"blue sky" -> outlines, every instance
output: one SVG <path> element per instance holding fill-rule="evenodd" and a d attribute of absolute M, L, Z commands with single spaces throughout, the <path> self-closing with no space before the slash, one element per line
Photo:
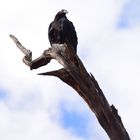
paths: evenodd
<path fill-rule="evenodd" d="M 65 104 L 60 106 L 62 114 L 60 115 L 62 115 L 61 122 L 63 127 L 67 129 L 71 129 L 73 132 L 74 133 L 79 136 L 82 137 L 86 137 L 84 138 L 88 137 L 88 135 L 86 131 L 86 128 L 89 120 L 89 117 L 92 117 L 87 114 L 85 117 L 85 114 L 78 114 L 78 112 L 74 111 L 70 111 L 65 108 Z"/>
<path fill-rule="evenodd" d="M 48 139 L 55 140 L 60 140 L 64 139 L 69 140 L 109 140 L 106 134 L 99 124 L 95 116 L 90 110 L 86 103 L 82 99 L 75 91 L 58 79 L 53 77 L 41 77 L 35 74 L 40 72 L 52 70 L 62 67 L 57 62 L 53 61 L 48 65 L 38 70 L 30 71 L 22 62 L 23 55 L 15 46 L 15 45 L 9 37 L 9 34 L 15 34 L 23 44 L 25 46 L 33 51 L 33 58 L 37 57 L 50 45 L 48 41 L 47 32 L 49 24 L 53 19 L 55 14 L 61 9 L 65 7 L 69 12 L 67 16 L 74 24 L 77 32 L 79 42 L 78 45 L 78 54 L 89 72 L 93 73 L 110 104 L 114 104 L 118 108 L 120 116 L 121 116 L 125 127 L 130 135 L 131 139 L 139 140 L 140 135 L 139 133 L 140 127 L 138 123 L 140 115 L 140 111 L 136 109 L 140 105 L 139 101 L 140 65 L 140 38 L 140 0 L 109 0 L 101 1 L 103 0 L 72 1 L 65 1 L 61 0 L 57 1 L 53 0 L 6 0 L 0 3 L 0 15 L 1 19 L 0 26 L 1 33 L 0 48 L 0 68 L 0 117 L 0 138 L 3 140 L 29 140 L 33 139 L 36 140 L 40 139 L 44 140 Z"/>
<path fill-rule="evenodd" d="M 0 89 L 0 100 L 4 100 L 9 97 L 7 97 L 8 92 L 4 89 Z"/>
<path fill-rule="evenodd" d="M 118 26 L 124 28 L 124 27 L 128 28 L 126 27 L 131 28 L 129 27 L 134 26 L 140 23 L 140 1 L 138 0 L 128 0 L 128 2 L 127 2 L 122 10 L 120 17 L 120 20 Z"/>

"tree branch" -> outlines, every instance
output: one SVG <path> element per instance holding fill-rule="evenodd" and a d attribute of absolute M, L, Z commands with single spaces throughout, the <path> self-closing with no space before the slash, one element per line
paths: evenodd
<path fill-rule="evenodd" d="M 83 64 L 77 55 L 74 51 L 72 47 L 70 47 L 65 44 L 53 44 L 52 47 L 47 50 L 45 50 L 43 54 L 38 58 L 32 61 L 32 52 L 21 45 L 21 43 L 12 35 L 10 35 L 10 36 L 16 44 L 16 45 L 25 55 L 24 59 L 23 57 L 23 62 L 32 69 L 36 69 L 47 64 L 52 60 L 50 59 L 54 59 L 60 63 L 64 68 L 54 71 L 41 73 L 38 75 L 44 75 L 55 76 L 59 78 L 64 82 L 70 86 L 77 91 L 80 96 L 84 99 L 89 106 L 90 108 L 95 114 L 100 124 L 106 132 L 110 138 L 112 140 L 130 140 L 129 136 L 123 125 L 121 118 L 118 114 L 118 111 L 113 104 L 110 106 L 108 102 L 98 84 L 93 75 L 88 73 L 85 68 Z"/>

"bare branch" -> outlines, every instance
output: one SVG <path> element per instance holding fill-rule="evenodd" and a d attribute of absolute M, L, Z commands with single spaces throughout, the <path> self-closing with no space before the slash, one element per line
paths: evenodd
<path fill-rule="evenodd" d="M 129 136 L 123 125 L 121 118 L 118 114 L 118 111 L 113 104 L 110 106 L 102 91 L 93 75 L 88 73 L 85 68 L 82 62 L 74 51 L 72 47 L 68 46 L 65 44 L 53 44 L 52 47 L 47 50 L 45 50 L 43 54 L 35 60 L 31 61 L 31 56 L 28 55 L 32 52 L 21 45 L 21 44 L 13 35 L 9 36 L 13 39 L 17 46 L 25 55 L 24 60 L 26 60 L 26 64 L 25 62 L 23 62 L 31 68 L 29 69 L 36 69 L 47 64 L 52 60 L 50 59 L 54 59 L 60 63 L 63 67 L 62 69 L 54 71 L 41 73 L 38 75 L 44 75 L 55 76 L 59 78 L 78 92 L 78 93 L 85 101 L 89 106 L 90 108 L 95 114 L 99 122 L 102 127 L 106 132 L 110 138 L 112 140 L 130 140 Z"/>
<path fill-rule="evenodd" d="M 22 51 L 24 55 L 26 55 L 32 51 L 28 50 L 23 46 L 22 45 L 19 41 L 14 35 L 10 35 L 10 36 L 13 40 L 18 48 Z"/>
<path fill-rule="evenodd" d="M 20 50 L 21 52 L 22 50 L 22 52 L 25 56 L 24 55 L 23 62 L 28 66 L 30 66 L 30 64 L 32 60 L 32 52 L 24 47 L 14 35 L 10 35 L 10 36 L 16 45 Z"/>

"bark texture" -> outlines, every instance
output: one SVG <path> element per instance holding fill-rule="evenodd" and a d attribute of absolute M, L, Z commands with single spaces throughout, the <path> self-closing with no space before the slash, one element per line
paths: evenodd
<path fill-rule="evenodd" d="M 10 35 L 10 36 L 16 44 L 16 45 L 25 55 L 23 59 L 23 62 L 32 69 L 36 69 L 40 67 L 48 64 L 51 60 L 51 59 L 55 59 L 57 61 L 62 65 L 63 65 L 63 68 L 55 71 L 53 71 L 41 73 L 38 75 L 44 75 L 55 76 L 59 78 L 64 82 L 70 86 L 77 91 L 77 92 L 85 101 L 96 116 L 98 120 L 98 121 L 102 127 L 106 132 L 111 140 L 130 140 L 130 138 L 122 122 L 121 118 L 118 114 L 118 111 L 113 104 L 110 106 L 108 102 L 94 77 L 91 73 L 88 73 L 83 64 L 73 49 L 65 44 L 53 44 L 52 48 L 50 48 L 47 50 L 45 50 L 41 56 L 34 60 L 32 60 L 32 52 L 24 47 L 22 45 L 13 35 Z"/>

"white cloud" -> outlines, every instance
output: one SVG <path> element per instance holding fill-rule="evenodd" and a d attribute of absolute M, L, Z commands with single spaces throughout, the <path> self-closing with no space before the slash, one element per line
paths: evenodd
<path fill-rule="evenodd" d="M 69 139 L 76 140 L 83 140 L 73 136 L 62 128 L 54 120 L 50 120 L 49 115 L 50 114 L 46 112 L 48 111 L 42 110 L 37 110 L 39 109 L 32 111 L 33 110 L 27 111 L 12 111 L 7 108 L 3 105 L 1 103 L 1 111 L 0 113 L 1 117 L 0 124 L 1 122 L 0 128 L 1 132 L 0 133 L 1 139 L 6 140 L 13 139 L 17 140 L 19 139 L 23 140 L 25 139 L 29 140 L 32 139 L 36 140 L 41 139 L 43 140 L 48 139 L 56 139 L 60 140 L 62 139 L 66 139 L 71 140 Z"/>

